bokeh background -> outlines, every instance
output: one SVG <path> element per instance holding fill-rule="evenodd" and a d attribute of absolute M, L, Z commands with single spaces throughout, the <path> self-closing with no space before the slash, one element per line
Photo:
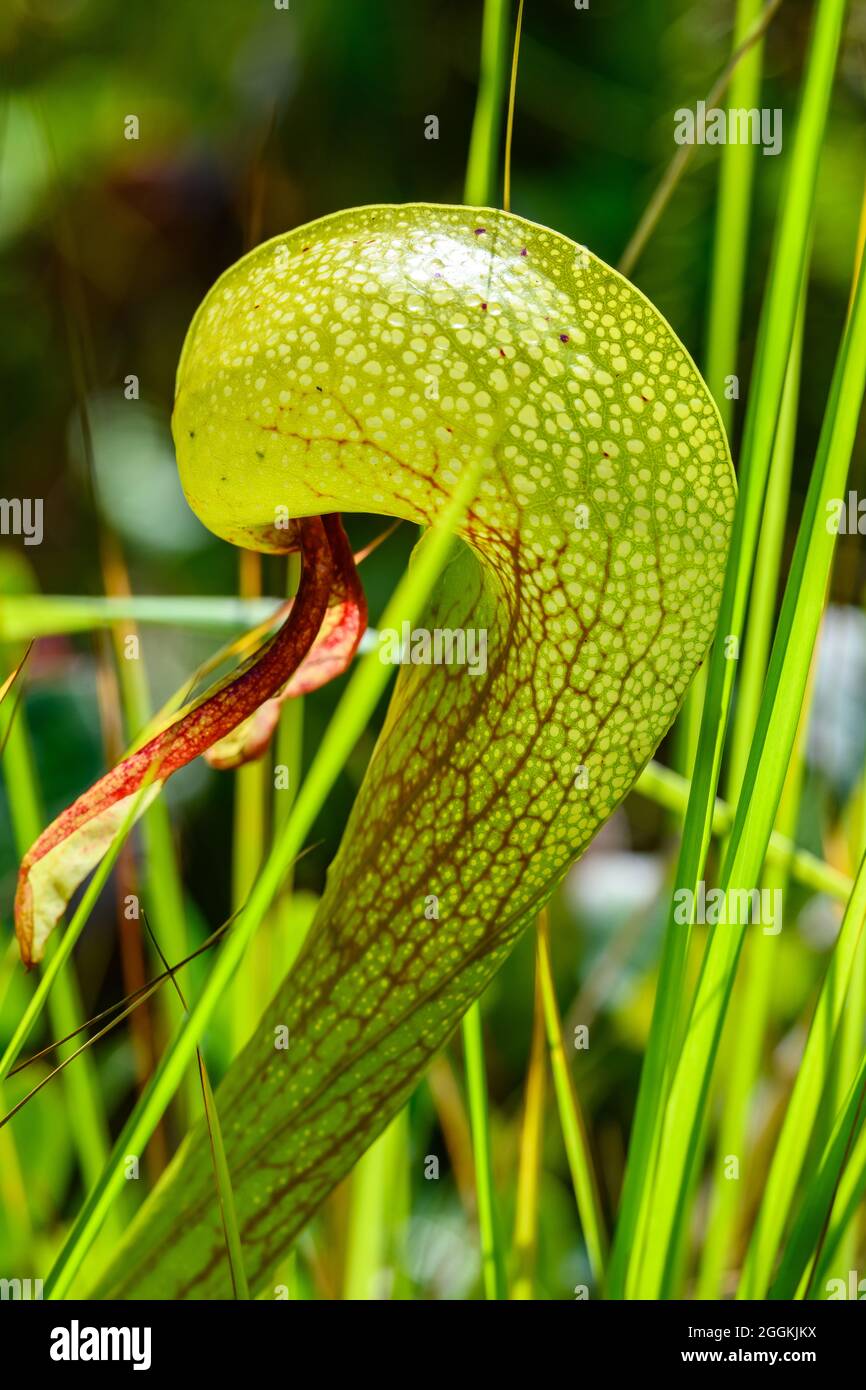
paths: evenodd
<path fill-rule="evenodd" d="M 136 595 L 233 596 L 245 585 L 280 597 L 286 570 L 269 558 L 256 576 L 192 517 L 177 482 L 169 426 L 176 360 L 193 311 L 218 274 L 252 244 L 336 209 L 373 202 L 461 201 L 479 63 L 481 0 L 293 0 L 285 12 L 268 0 L 156 0 L 145 6 L 106 0 L 7 0 L 0 11 L 3 92 L 0 104 L 0 428 L 3 495 L 44 498 L 44 542 L 37 548 L 2 538 L 1 593 L 97 596 L 127 581 Z M 673 111 L 704 96 L 730 56 L 733 0 L 594 0 L 586 13 L 567 0 L 528 0 L 520 60 L 512 176 L 512 209 L 561 230 L 615 265 L 673 151 Z M 633 795 L 570 876 L 553 904 L 555 976 L 564 1017 L 592 1023 L 592 1046 L 580 1076 L 608 1210 L 617 1193 L 652 1001 L 673 835 L 670 815 Z M 866 97 L 866 3 L 852 4 L 821 167 L 792 496 L 792 519 L 804 494 L 850 284 L 861 195 Z M 410 1109 L 408 1222 L 400 1256 L 384 1260 L 382 1293 L 453 1299 L 478 1293 L 479 1264 L 458 1042 Z M 124 729 L 106 633 L 40 639 L 29 658 L 22 710 L 46 816 L 56 813 L 99 774 L 134 730 Z M 799 840 L 825 857 L 844 856 L 825 833 L 864 759 L 864 554 L 856 536 L 841 538 L 817 682 Z M 704 350 L 719 152 L 700 149 L 633 274 L 701 364 Z M 176 777 L 168 798 L 192 939 L 201 938 L 231 912 L 236 779 L 196 765 Z M 10 1204 L 0 1219 L 0 1265 L 35 1274 L 82 1191 L 69 1090 L 53 1081 L 16 1123 L 36 1201 L 36 1226 L 24 1244 Z M 500 1220 L 509 1226 L 533 1005 L 532 942 L 522 943 L 484 1001 Z M 836 904 L 801 893 L 774 989 L 774 1052 L 756 1125 L 772 1123 L 774 1087 L 789 1081 L 788 1030 L 813 991 L 817 963 L 839 920 Z M 546 1125 L 538 1296 L 568 1298 L 587 1270 L 558 1129 Z M 135 967 L 118 947 L 117 885 L 100 903 L 76 956 L 83 1010 L 91 1015 L 130 986 Z M 738 371 L 745 392 L 784 159 L 758 157 Z M 155 708 L 231 633 L 180 625 L 140 628 L 149 700 Z M 812 5 L 786 0 L 766 39 L 764 105 L 782 108 L 785 134 L 791 133 Z M 302 919 L 320 890 L 377 732 L 374 722 L 334 791 L 294 879 Z M 343 1185 L 302 1246 L 301 1275 L 310 1293 L 332 1297 L 344 1288 L 348 1196 Z M 94 1065 L 114 1132 L 149 1067 L 134 1029 L 119 1029 L 98 1048 Z M 396 584 L 415 538 L 404 525 L 363 566 L 373 622 Z M 0 797 L 0 922 L 8 940 L 18 855 L 6 791 Z M 340 695 L 341 682 L 305 702 L 303 759 L 307 762 Z M 381 519 L 351 517 L 349 531 L 358 547 L 381 532 Z M 179 1136 L 170 1117 L 150 1164 L 153 1177 Z M 215 1077 L 229 1052 L 217 1026 L 206 1042 Z M 5 1042 L 25 986 L 14 976 L 2 1025 Z M 442 1154 L 440 1181 L 423 1180 L 423 1155 Z M 104 534 L 114 536 L 114 568 L 106 575 Z M 439 117 L 438 140 L 424 138 L 427 116 Z M 138 117 L 138 139 L 123 137 L 127 116 Z M 138 377 L 139 399 L 125 399 L 124 381 Z M 154 1011 L 149 1044 L 158 1049 L 161 1023 Z M 6 670 L 21 646 L 5 642 Z"/>

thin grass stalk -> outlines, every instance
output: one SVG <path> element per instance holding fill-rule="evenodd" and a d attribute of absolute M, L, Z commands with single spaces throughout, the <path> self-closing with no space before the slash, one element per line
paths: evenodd
<path fill-rule="evenodd" d="M 793 879 L 816 892 L 823 893 L 844 904 L 848 901 L 853 885 L 853 878 L 831 864 L 808 851 L 798 847 L 793 839 L 774 830 L 768 845 L 767 862 L 772 865 L 788 865 Z M 686 810 L 690 792 L 690 782 L 675 771 L 651 760 L 637 781 L 635 791 L 662 808 L 679 814 Z M 729 833 L 734 821 L 734 810 L 728 803 L 718 797 L 714 804 L 711 829 L 713 836 L 724 839 Z"/>
<path fill-rule="evenodd" d="M 482 1283 L 486 1299 L 501 1300 L 507 1296 L 503 1251 L 497 1216 L 492 1161 L 492 1142 L 489 1119 L 488 1093 L 484 1057 L 481 1009 L 476 1003 L 463 1018 L 464 1061 L 475 1173 L 476 1203 L 481 1249 Z"/>
<path fill-rule="evenodd" d="M 866 1114 L 866 1056 L 864 1056 L 815 1172 L 805 1191 L 800 1209 L 787 1236 L 778 1269 L 767 1296 L 773 1299 L 809 1298 L 817 1296 L 823 1276 L 822 1261 L 831 1231 L 832 1212 L 844 1187 L 846 1175 L 850 1174 L 862 1192 L 863 1170 L 860 1164 Z"/>
<path fill-rule="evenodd" d="M 669 163 L 657 185 L 641 219 L 620 260 L 618 267 L 623 275 L 630 277 L 647 243 L 694 155 L 696 146 L 687 144 L 680 147 Z M 708 93 L 705 104 L 708 109 L 714 107 L 721 99 L 742 62 L 763 36 L 781 4 L 781 0 L 769 0 L 764 9 L 748 30 L 723 71 Z"/>
<path fill-rule="evenodd" d="M 86 1058 L 81 1067 L 70 1069 L 63 1081 L 71 1138 L 77 1154 L 83 1181 L 89 1186 L 102 1170 L 108 1154 L 108 1126 L 92 1061 Z M 2 760 L 8 800 L 17 852 L 22 856 L 39 835 L 43 824 L 39 794 L 23 709 L 19 709 L 15 720 L 8 732 Z M 77 985 L 71 972 L 58 970 L 56 987 L 51 997 L 49 1009 L 52 1030 L 55 1036 L 64 1036 L 78 1027 L 83 1016 Z M 42 984 L 51 969 L 53 961 L 42 971 Z M 0 1079 L 5 1079 L 9 1069 L 0 1065 Z M 39 994 L 38 986 L 30 1001 L 31 1007 Z M 18 1033 L 16 1028 L 7 1055 Z M 59 1047 L 58 1054 L 63 1057 L 64 1049 Z"/>
<path fill-rule="evenodd" d="M 719 163 L 719 186 L 711 274 L 704 376 L 717 404 L 726 433 L 731 436 L 734 410 L 730 380 L 737 381 L 737 348 L 740 328 L 756 146 L 731 141 L 722 148 Z M 706 669 L 702 666 L 689 688 L 676 726 L 677 768 L 688 776 L 694 766 L 707 683 Z M 731 109 L 752 109 L 758 106 L 762 76 L 763 42 L 760 38 L 746 48 L 737 64 L 730 84 L 728 103 Z M 733 35 L 734 57 L 761 16 L 761 0 L 738 0 Z"/>
<path fill-rule="evenodd" d="M 841 1035 L 834 1055 L 835 1063 L 833 1071 L 833 1101 L 830 1108 L 830 1114 L 838 1114 L 843 1105 L 846 1085 L 850 1087 L 853 1082 L 863 1050 L 863 1040 L 866 1035 L 866 932 L 861 937 L 852 968 L 846 1004 L 842 1017 Z M 858 1260 L 858 1248 L 863 1229 L 863 1210 L 854 1214 L 841 1237 L 838 1255 L 838 1268 L 830 1272 L 838 1277 L 845 1277 Z M 842 1219 L 844 1203 L 841 1193 L 831 1215 L 832 1223 Z"/>
<path fill-rule="evenodd" d="M 232 847 L 232 911 L 236 912 L 243 906 L 254 884 L 266 854 L 266 817 L 269 759 L 267 755 L 239 766 L 233 774 L 234 792 Z M 230 999 L 230 1028 L 232 1055 L 236 1055 L 247 1041 L 257 1021 L 263 1004 L 270 996 L 273 976 L 269 963 L 269 931 L 267 927 L 257 934 L 254 944 L 233 984 Z M 261 598 L 261 557 L 252 551 L 242 551 L 239 557 L 239 590 L 242 600 Z"/>
<path fill-rule="evenodd" d="M 141 875 L 144 901 L 157 938 L 162 944 L 169 960 L 184 960 L 189 950 L 184 897 L 167 807 L 160 797 L 142 815 L 140 832 L 142 855 Z M 150 692 L 144 660 L 127 658 L 126 638 L 138 636 L 135 624 L 117 623 L 112 630 L 126 737 L 128 742 L 138 738 L 147 725 L 152 713 Z M 130 597 L 128 575 L 119 546 L 113 544 L 110 553 L 110 562 L 104 566 L 106 585 L 112 596 Z M 195 1077 L 190 1072 L 179 1095 L 179 1117 L 185 1129 L 196 1112 Z M 170 1036 L 182 1014 L 174 991 L 166 991 L 160 1001 L 164 1030 Z"/>
<path fill-rule="evenodd" d="M 406 1113 L 404 1107 L 356 1164 L 350 1180 L 350 1201 L 343 1292 L 343 1299 L 353 1301 L 382 1300 L 393 1295 L 397 1280 L 397 1256 L 406 1215 Z"/>
<path fill-rule="evenodd" d="M 462 1092 L 448 1051 L 442 1050 L 433 1058 L 427 1070 L 426 1080 L 446 1149 L 454 1180 L 466 1218 L 473 1218 L 475 1211 L 475 1188 L 471 1130 Z"/>
<path fill-rule="evenodd" d="M 607 1252 L 607 1243 L 597 1182 L 584 1120 L 565 1052 L 560 1014 L 556 998 L 550 950 L 548 910 L 544 909 L 539 914 L 537 928 L 537 964 L 553 1082 L 562 1132 L 590 1266 L 595 1283 L 599 1287 L 603 1281 Z"/>
<path fill-rule="evenodd" d="M 233 1291 L 236 1300 L 248 1300 L 250 1296 L 244 1265 L 241 1239 L 229 1169 L 218 1110 L 201 1048 L 196 1048 L 196 1056 L 204 1113 L 207 1126 L 221 1217 Z M 149 928 L 149 934 L 170 980 L 185 1015 L 189 1012 L 188 1005 L 179 983 L 153 932 Z"/>
<path fill-rule="evenodd" d="M 15 1251 L 19 1259 L 33 1249 L 34 1228 L 30 1208 L 29 1196 L 20 1157 L 13 1133 L 9 1129 L 0 1133 L 0 1195 L 6 1228 L 6 1251 Z M 0 1087 L 0 1112 L 6 1112 L 6 1101 L 4 1088 Z"/>
<path fill-rule="evenodd" d="M 513 1276 L 511 1286 L 511 1299 L 519 1302 L 534 1298 L 539 1216 L 539 1194 L 543 1147 L 546 1088 L 546 1027 L 537 960 L 531 1045 L 525 1087 L 523 1120 L 521 1128 L 512 1255 Z"/>
<path fill-rule="evenodd" d="M 524 8 L 524 0 L 518 0 L 517 16 L 511 68 L 506 130 L 505 143 L 503 190 L 503 209 L 507 212 L 511 211 L 511 163 L 516 95 L 520 46 Z"/>
<path fill-rule="evenodd" d="M 797 423 L 805 312 L 805 286 L 804 282 L 793 336 L 776 439 L 772 457 L 748 614 L 748 623 L 739 670 L 736 708 L 730 738 L 730 748 L 724 795 L 733 806 L 740 795 L 758 715 L 772 640 L 784 546 Z"/>
<path fill-rule="evenodd" d="M 863 1040 L 866 1033 L 866 933 L 862 933 L 852 966 L 845 1007 L 842 1013 L 839 1037 L 834 1051 L 828 1115 L 831 1119 L 841 1111 L 847 1093 L 856 1075 L 863 1050 Z M 830 1222 L 837 1239 L 834 1244 L 836 1268 L 827 1268 L 825 1278 L 836 1277 L 846 1278 L 849 1270 L 857 1265 L 859 1241 L 862 1235 L 863 1211 L 856 1209 L 845 1221 L 846 1199 L 842 1187 L 835 1200 Z"/>
<path fill-rule="evenodd" d="M 674 728 L 672 761 L 677 771 L 683 776 L 690 779 L 692 775 L 696 758 L 702 713 L 707 691 L 707 672 L 703 665 L 696 673 L 688 690 Z"/>
<path fill-rule="evenodd" d="M 131 993 L 124 996 L 80 1025 L 71 1033 L 49 1043 L 10 1069 L 9 1076 L 16 1076 L 38 1061 L 46 1058 L 63 1045 L 100 1023 L 106 1025 L 91 1035 L 72 1053 L 52 1069 L 51 1073 L 41 1079 L 34 1091 L 40 1089 L 69 1064 L 82 1051 L 93 1046 L 156 993 L 172 972 L 176 972 L 211 948 L 225 933 L 231 923 L 230 919 L 219 928 L 199 947 L 183 960 L 174 964 L 170 970 L 163 970 Z M 0 1126 L 6 1125 L 14 1110 L 0 1118 Z M 14 1109 L 20 1109 L 28 1098 L 24 1098 Z"/>
<path fill-rule="evenodd" d="M 158 771 L 155 765 L 149 770 L 128 809 L 123 821 L 88 884 L 65 932 L 59 937 L 55 934 L 47 949 L 37 985 L 22 1014 L 0 1059 L 0 1083 L 7 1078 L 23 1046 L 42 1014 L 57 980 L 61 995 L 64 988 L 62 971 L 90 917 L 97 900 L 109 877 L 144 800 Z M 65 1038 L 73 1036 L 83 1027 L 81 1023 L 67 1020 L 66 1025 L 54 1031 Z"/>
<path fill-rule="evenodd" d="M 205 1115 L 209 1136 L 231 1279 L 235 1300 L 248 1300 L 250 1296 L 244 1267 L 242 1245 L 237 1218 L 231 1179 L 216 1102 L 201 1050 L 197 1048 L 197 1055 Z"/>
<path fill-rule="evenodd" d="M 863 1051 L 863 1041 L 866 1036 L 866 931 L 863 931 L 855 949 L 845 1000 L 833 1049 L 826 1096 L 822 1105 L 819 1123 L 825 1128 L 827 1142 L 831 1138 L 834 1120 L 842 1110 L 859 1067 Z M 848 1272 L 857 1265 L 859 1236 L 862 1230 L 862 1211 L 856 1212 L 849 1218 L 847 1226 L 840 1230 L 838 1224 L 844 1215 L 845 1199 L 840 1190 L 827 1223 L 833 1227 L 836 1238 L 834 1246 L 836 1267 L 826 1269 L 824 1278 L 837 1277 L 847 1281 Z M 853 828 L 854 842 L 861 858 L 866 850 L 866 837 L 862 823 L 858 820 Z M 835 955 L 830 963 L 830 970 L 839 970 Z"/>
<path fill-rule="evenodd" d="M 479 83 L 471 135 L 464 191 L 464 203 L 475 206 L 487 205 L 496 200 L 495 193 L 499 177 L 499 153 L 506 89 L 511 0 L 485 0 L 482 25 Z"/>
<path fill-rule="evenodd" d="M 302 696 L 285 702 L 281 708 L 276 739 L 276 764 L 286 769 L 286 787 L 274 787 L 272 801 L 272 835 L 274 840 L 285 825 L 302 776 L 303 756 L 304 701 Z M 275 933 L 277 941 L 284 939 L 288 933 L 291 916 L 291 902 L 293 887 L 293 866 L 288 874 L 275 909 Z M 289 555 L 287 569 L 287 596 L 296 594 L 300 576 L 300 561 L 298 555 Z M 278 978 L 286 972 L 280 969 Z"/>
<path fill-rule="evenodd" d="M 711 1214 L 704 1240 L 696 1295 L 703 1299 L 717 1299 L 727 1290 L 725 1272 L 734 1244 L 735 1233 L 742 1206 L 740 1180 L 731 1179 L 725 1169 L 729 1157 L 737 1157 L 741 1171 L 745 1165 L 748 1142 L 749 1107 L 758 1078 L 774 973 L 777 962 L 776 938 L 760 934 L 747 941 L 745 967 L 736 1010 L 732 1010 L 732 1030 L 729 1063 L 726 1069 L 727 1087 L 716 1146 L 715 1181 Z M 776 824 L 784 832 L 794 834 L 798 822 L 805 768 L 805 743 L 808 727 L 809 703 L 806 699 Z M 767 865 L 761 887 L 772 894 L 787 895 L 790 883 L 790 864 Z"/>
<path fill-rule="evenodd" d="M 387 1129 L 365 1152 L 354 1166 L 350 1182 L 350 1201 L 343 1292 L 343 1299 L 349 1301 L 364 1301 L 379 1300 L 384 1296 L 383 1283 L 386 1253 L 385 1228 L 385 1206 L 387 1190 L 389 1145 Z"/>
<path fill-rule="evenodd" d="M 123 621 L 160 627 L 168 626 L 199 631 L 236 632 L 267 621 L 272 617 L 280 602 L 278 598 L 244 600 L 236 597 L 186 596 L 147 596 L 87 597 L 56 595 L 12 595 L 4 598 L 0 613 L 0 642 L 11 644 L 47 636 L 71 635 L 112 628 Z"/>
<path fill-rule="evenodd" d="M 11 1130 L 0 1131 L 0 1199 L 6 1223 L 9 1249 L 24 1252 L 32 1247 L 34 1229 L 31 1215 L 29 1195 L 15 1137 Z M 9 943 L 0 968 L 0 1017 L 2 1017 L 2 1004 L 13 968 L 18 964 L 17 947 L 14 938 Z M 4 1088 L 0 1085 L 0 1116 L 6 1112 L 7 1102 Z"/>
<path fill-rule="evenodd" d="M 148 944 L 141 930 L 142 894 L 133 843 L 127 841 L 118 857 L 113 882 L 113 912 L 117 953 L 124 995 L 129 996 L 139 990 L 149 975 L 146 959 Z M 104 762 L 110 768 L 121 758 L 126 741 L 126 726 L 114 648 L 118 649 L 118 659 L 124 661 L 124 655 L 118 634 L 99 633 L 94 635 L 96 691 Z M 140 1093 L 153 1071 L 159 1049 L 156 1012 L 162 1001 L 153 1006 L 139 1008 L 130 1015 L 128 1041 L 136 1092 Z M 166 1125 L 159 1125 L 146 1155 L 149 1182 L 154 1184 L 169 1163 L 169 1149 Z"/>
<path fill-rule="evenodd" d="M 6 1220 L 10 1249 L 24 1251 L 32 1247 L 33 1231 L 29 1198 L 15 1136 L 11 1131 L 0 1134 L 0 1195 Z M 14 974 L 20 963 L 16 940 L 13 933 L 0 960 L 0 1022 L 3 1015 L 3 1006 Z M 5 722 L 0 747 L 4 748 L 12 722 L 20 711 L 20 690 L 3 713 Z M 0 1085 L 0 1114 L 5 1113 L 7 1106 L 4 1089 Z M 0 703 L 9 696 L 10 684 L 6 682 L 0 695 Z M 20 669 L 13 671 L 12 683 L 18 675 Z"/>
<path fill-rule="evenodd" d="M 842 1171 L 833 1200 L 832 1210 L 818 1261 L 809 1266 L 802 1262 L 802 1272 L 796 1291 L 796 1298 L 820 1298 L 826 1290 L 826 1281 L 832 1275 L 834 1262 L 839 1262 L 844 1278 L 851 1266 L 841 1263 L 845 1239 L 857 1217 L 862 1215 L 863 1202 L 866 1197 L 866 1127 L 861 1127 Z M 793 1252 L 793 1242 L 789 1236 L 774 1287 L 793 1287 L 798 1267 L 792 1261 L 790 1281 L 786 1276 L 786 1266 Z M 809 1214 L 804 1203 L 795 1224 L 805 1225 Z M 833 1132 L 842 1122 L 838 1120 Z"/>
<path fill-rule="evenodd" d="M 286 1257 L 281 1274 L 280 1285 L 276 1285 L 280 1294 L 286 1301 L 296 1301 L 306 1296 L 302 1291 L 304 1280 L 299 1270 L 298 1248 L 294 1247 Z M 267 1295 L 261 1294 L 262 1299 Z"/>
<path fill-rule="evenodd" d="M 749 943 L 743 975 L 735 987 L 723 1113 L 717 1141 L 713 1208 L 703 1244 L 698 1290 L 700 1298 L 719 1298 L 738 1211 L 740 1184 L 725 1171 L 732 1156 L 744 1163 L 749 1102 L 757 1079 L 768 1010 L 775 949 L 775 939 L 760 935 Z M 767 490 L 765 512 L 755 570 L 726 781 L 726 794 L 732 804 L 739 797 L 758 714 L 772 633 L 785 532 L 796 431 L 805 306 L 805 287 L 801 297 Z M 796 833 L 804 769 L 803 748 L 808 720 L 808 699 L 801 715 L 794 753 L 782 796 L 776 830 L 793 838 Z M 790 862 L 766 869 L 761 889 L 785 897 L 790 883 Z"/>
<path fill-rule="evenodd" d="M 774 1260 L 785 1227 L 829 1077 L 832 1053 L 845 1007 L 848 986 L 864 934 L 866 914 L 866 859 L 864 855 L 824 980 L 767 1179 L 744 1265 L 738 1298 L 763 1298 L 769 1285 Z"/>
<path fill-rule="evenodd" d="M 838 1113 L 857 1071 L 866 1034 L 866 934 L 863 934 L 853 966 L 846 1006 L 842 1014 L 841 1037 L 834 1055 L 833 1102 L 829 1108 L 831 1116 Z M 866 766 L 849 804 L 850 824 L 850 859 L 856 866 L 866 849 Z M 846 1278 L 850 1268 L 854 1267 L 857 1259 L 858 1223 L 862 1230 L 862 1221 L 852 1220 L 841 1239 L 838 1251 L 838 1277 Z M 861 263 L 866 245 L 866 190 L 864 190 L 857 236 L 856 262 Z M 842 1215 L 841 1205 L 837 1203 L 832 1214 L 831 1224 Z"/>
<path fill-rule="evenodd" d="M 490 1125 L 480 1001 L 474 1002 L 467 1011 L 461 1024 L 474 1162 L 477 1210 L 481 1243 L 483 1287 L 487 1298 L 501 1299 L 506 1296 L 505 1261 L 495 1206 Z M 510 10 L 509 0 L 485 0 L 482 34 L 482 63 L 476 108 L 464 186 L 464 203 L 489 206 L 495 199 L 502 118 L 508 77 L 507 35 Z M 504 183 L 504 207 L 510 206 L 510 160 L 520 29 L 519 23 L 513 46 L 510 97 L 508 104 Z M 523 14 L 520 0 L 519 17 Z"/>
<path fill-rule="evenodd" d="M 386 1132 L 390 1135 L 386 1187 L 389 1197 L 386 1215 L 386 1233 L 391 1266 L 390 1297 L 395 1300 L 407 1300 L 412 1298 L 412 1282 L 407 1264 L 408 1240 L 412 1207 L 411 1159 L 412 1149 L 410 1116 L 411 1102 L 395 1116 Z"/>
<path fill-rule="evenodd" d="M 727 382 L 738 373 L 738 352 L 752 192 L 757 147 L 751 143 L 731 141 L 722 148 L 719 164 L 719 185 L 711 273 L 705 365 L 705 378 L 719 409 L 726 431 L 730 436 L 734 415 L 734 399 L 727 388 Z M 759 40 L 750 47 L 736 67 L 728 93 L 728 107 L 738 110 L 750 110 L 759 107 L 763 61 L 763 41 Z M 761 0 L 737 0 L 732 49 L 737 51 L 761 13 Z"/>

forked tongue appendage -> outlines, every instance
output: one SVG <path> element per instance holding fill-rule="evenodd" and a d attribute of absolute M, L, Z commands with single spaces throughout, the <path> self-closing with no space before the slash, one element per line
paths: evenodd
<path fill-rule="evenodd" d="M 41 961 L 47 940 L 78 886 L 103 857 L 137 797 L 136 820 L 171 775 L 225 739 L 278 695 L 282 698 L 311 689 L 338 674 L 350 662 L 365 625 L 366 607 L 349 545 L 338 517 L 311 517 L 297 523 L 303 566 L 298 594 L 282 627 L 254 656 L 106 774 L 45 829 L 21 863 L 15 902 L 15 927 L 23 962 L 29 967 Z M 270 736 L 259 738 L 255 753 L 263 752 Z"/>

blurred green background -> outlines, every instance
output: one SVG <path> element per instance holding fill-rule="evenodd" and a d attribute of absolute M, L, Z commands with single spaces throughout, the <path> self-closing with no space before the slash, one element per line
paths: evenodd
<path fill-rule="evenodd" d="M 169 427 L 176 360 L 192 313 L 215 277 L 251 244 L 342 207 L 379 202 L 460 202 L 477 85 L 481 0 L 293 0 L 285 12 L 268 0 L 197 0 L 121 6 L 116 0 L 7 0 L 0 11 L 3 94 L 0 109 L 0 390 L 3 495 L 43 497 L 45 538 L 38 548 L 3 538 L 0 577 L 6 593 L 36 585 L 44 594 L 101 594 L 100 526 L 116 532 L 136 595 L 228 595 L 238 592 L 238 556 L 202 529 L 184 502 L 176 476 Z M 512 210 L 556 228 L 616 264 L 673 149 L 673 111 L 704 96 L 731 53 L 733 0 L 594 0 L 584 13 L 567 0 L 528 0 L 520 60 L 512 178 Z M 596 1020 L 581 1100 L 592 1115 L 607 1203 L 618 1188 L 654 981 L 671 826 L 661 811 L 635 796 L 604 831 L 556 901 L 554 947 L 562 1012 Z M 821 170 L 793 495 L 796 516 L 813 454 L 850 281 L 861 194 L 866 66 L 866 3 L 852 5 Z M 27 665 L 26 713 L 47 813 L 58 812 L 106 766 L 106 699 L 100 700 L 97 638 L 42 640 Z M 833 598 L 838 610 L 831 667 L 819 680 L 801 841 L 822 852 L 820 805 L 844 793 L 845 768 L 862 762 L 864 633 L 858 613 L 865 577 L 856 537 L 840 537 Z M 633 276 L 702 363 L 719 151 L 706 146 L 696 156 Z M 177 776 L 169 795 L 189 909 L 200 933 L 229 913 L 233 778 L 196 765 Z M 495 983 L 485 1006 L 497 1169 L 512 1175 L 532 1013 L 532 942 L 524 941 Z M 477 1253 L 448 1164 L 440 1184 L 417 1182 L 407 1276 L 420 1296 L 460 1297 L 477 1287 Z M 587 1274 L 559 1134 L 550 1125 L 542 1212 L 541 1296 L 564 1297 Z M 782 108 L 785 136 L 791 134 L 812 6 L 804 0 L 785 0 L 766 41 L 764 105 Z M 739 371 L 744 398 L 784 159 L 758 157 Z M 164 700 L 223 639 L 201 631 L 143 628 L 143 656 L 154 703 Z M 371 727 L 331 798 L 295 879 L 305 894 L 319 891 L 377 733 Z M 779 1037 L 812 988 L 811 955 L 823 945 L 837 909 L 813 899 L 776 987 Z M 115 902 L 106 893 L 78 953 L 84 1008 L 91 1013 L 122 990 L 114 949 Z M 405 525 L 362 567 L 373 623 L 401 574 L 414 538 Z M 135 1073 L 128 1044 L 117 1034 L 100 1056 L 115 1125 L 130 1101 Z M 77 1199 L 77 1180 L 61 1155 L 39 1170 L 49 1223 Z M 17 863 L 6 799 L 0 803 L 0 918 L 8 936 Z M 438 1119 L 426 1090 L 414 1101 L 412 1142 L 420 1155 L 437 1150 Z M 304 735 L 308 758 L 340 694 L 340 682 L 306 701 Z M 53 1134 L 51 1087 L 26 1113 L 35 1149 Z M 348 528 L 357 547 L 381 532 L 381 520 L 352 517 Z M 95 465 L 89 477 L 78 404 L 85 392 Z M 264 593 L 283 593 L 285 569 L 270 559 L 264 564 Z M 338 1279 L 325 1240 L 317 1291 Z M 139 400 L 124 398 L 128 376 L 138 377 Z M 429 115 L 439 117 L 438 140 L 424 138 Z M 138 139 L 123 137 L 128 116 L 138 117 Z M 321 1222 L 340 1224 L 340 1196 Z"/>

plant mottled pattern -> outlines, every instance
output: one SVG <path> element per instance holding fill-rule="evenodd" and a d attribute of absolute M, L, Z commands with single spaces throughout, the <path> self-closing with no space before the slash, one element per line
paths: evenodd
<path fill-rule="evenodd" d="M 360 511 L 431 524 L 448 503 L 463 468 L 481 466 L 476 496 L 423 621 L 424 627 L 488 629 L 488 666 L 483 675 L 458 665 L 402 666 L 385 724 L 303 953 L 217 1093 L 251 1286 L 267 1291 L 296 1232 L 397 1110 L 564 873 L 626 793 L 668 728 L 713 634 L 735 499 L 733 471 L 718 413 L 688 354 L 659 314 L 634 287 L 567 237 L 491 209 L 421 206 L 365 208 L 327 218 L 261 246 L 221 277 L 194 319 L 181 361 L 174 428 L 182 481 L 193 509 L 215 532 L 238 545 L 279 549 L 275 517 Z M 188 1141 L 137 1221 L 103 1291 L 125 1297 L 220 1297 L 231 1288 L 205 1135 L 201 1128 Z M 290 1029 L 289 1049 L 274 1048 L 278 1025 Z"/>

